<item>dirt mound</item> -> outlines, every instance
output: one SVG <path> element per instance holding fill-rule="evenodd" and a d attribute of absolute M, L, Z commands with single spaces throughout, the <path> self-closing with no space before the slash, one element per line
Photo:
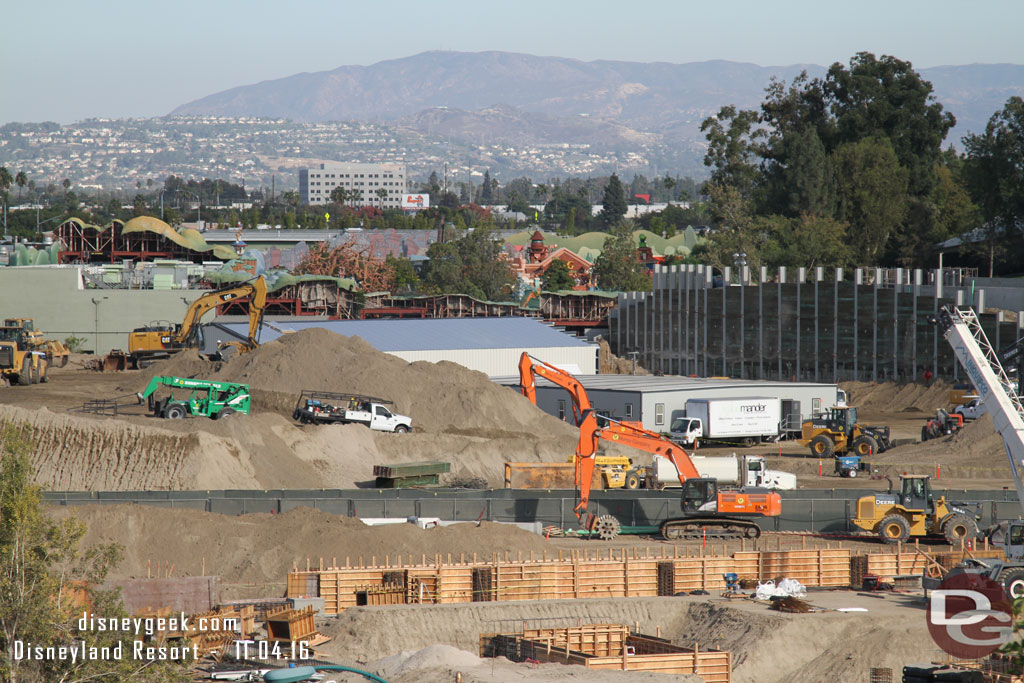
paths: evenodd
<path fill-rule="evenodd" d="M 640 375 L 649 375 L 650 373 L 632 360 L 619 357 L 612 353 L 609 343 L 601 337 L 598 341 L 599 345 L 599 364 L 601 374 L 612 374 L 627 375 L 631 374 Z"/>
<path fill-rule="evenodd" d="M 7 405 L 0 405 L 0 425 L 11 424 L 22 430 L 31 445 L 31 456 L 35 481 L 46 488 L 61 490 L 102 490 L 245 487 L 259 486 L 251 468 L 238 457 L 238 452 L 223 440 L 207 433 L 179 432 L 151 427 L 143 427 L 112 420 L 97 420 L 71 415 L 55 414 L 44 408 L 33 411 Z"/>
<path fill-rule="evenodd" d="M 874 459 L 881 461 L 894 460 L 913 462 L 941 463 L 945 465 L 964 465 L 980 468 L 993 468 L 1009 474 L 1009 466 L 1006 456 L 1003 438 L 996 432 L 991 417 L 986 414 L 977 420 L 968 422 L 962 430 L 950 436 L 932 440 L 909 447 L 899 447 Z"/>
<path fill-rule="evenodd" d="M 201 575 L 204 561 L 206 574 L 218 574 L 227 589 L 233 584 L 257 585 L 260 590 L 244 591 L 240 588 L 232 593 L 252 592 L 256 595 L 283 595 L 285 577 L 295 563 L 304 569 L 307 557 L 317 567 L 321 557 L 328 566 L 335 558 L 342 567 L 348 557 L 351 563 L 378 561 L 381 565 L 390 553 L 391 562 L 408 561 L 410 554 L 418 563 L 425 554 L 430 561 L 436 553 L 488 557 L 498 548 L 514 553 L 539 553 L 549 549 L 542 537 L 508 525 L 484 522 L 480 526 L 470 523 L 423 530 L 409 523 L 371 527 L 354 518 L 342 517 L 309 508 L 297 508 L 280 515 L 256 514 L 233 516 L 182 509 L 168 509 L 130 504 L 122 505 L 53 508 L 56 515 L 74 514 L 89 527 L 83 545 L 116 542 L 125 546 L 124 559 L 111 575 L 112 580 L 146 576 L 150 561 L 153 567 L 175 566 L 172 576 Z"/>
<path fill-rule="evenodd" d="M 571 427 L 537 409 L 517 393 L 493 383 L 483 374 L 450 362 L 409 362 L 376 350 L 359 337 L 347 337 L 322 329 L 309 329 L 287 335 L 226 362 L 206 362 L 194 352 L 184 352 L 151 368 L 148 375 L 161 374 L 249 383 L 259 408 L 272 410 L 290 416 L 298 393 L 304 389 L 356 393 L 382 397 L 394 401 L 396 412 L 411 416 L 416 431 L 439 432 L 455 430 L 496 430 L 546 436 L 564 435 L 572 431 Z"/>
<path fill-rule="evenodd" d="M 935 380 L 928 386 L 918 382 L 901 383 L 887 382 L 876 383 L 866 382 L 843 382 L 839 385 L 847 392 L 850 405 L 869 412 L 887 411 L 892 412 L 921 412 L 933 415 L 936 409 L 948 407 L 951 385 L 943 381 Z"/>

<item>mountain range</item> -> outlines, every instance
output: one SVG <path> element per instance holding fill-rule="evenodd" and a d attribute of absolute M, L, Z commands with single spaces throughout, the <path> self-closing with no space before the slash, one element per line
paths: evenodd
<path fill-rule="evenodd" d="M 433 51 L 365 66 L 343 66 L 329 71 L 303 73 L 223 91 L 177 107 L 170 115 L 254 116 L 308 122 L 333 121 L 393 122 L 428 133 L 480 144 L 509 143 L 586 144 L 607 149 L 660 144 L 700 147 L 699 123 L 728 103 L 741 108 L 757 108 L 772 77 L 790 81 L 803 70 L 813 77 L 825 75 L 826 67 L 812 64 L 767 67 L 719 60 L 683 64 L 594 61 L 503 52 L 465 52 Z M 936 99 L 959 121 L 946 143 L 957 143 L 966 132 L 979 132 L 1011 95 L 1024 95 L 1024 64 L 975 64 L 918 69 L 922 77 L 932 83 Z"/>

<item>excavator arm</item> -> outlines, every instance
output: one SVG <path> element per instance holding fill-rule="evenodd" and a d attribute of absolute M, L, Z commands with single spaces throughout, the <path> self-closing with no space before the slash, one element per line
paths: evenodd
<path fill-rule="evenodd" d="M 592 408 L 589 398 L 582 384 L 569 373 L 532 356 L 523 351 L 519 363 L 521 393 L 536 406 L 536 379 L 538 375 L 565 389 L 569 394 L 572 400 L 574 421 L 577 425 L 582 425 L 583 415 Z"/>
<path fill-rule="evenodd" d="M 263 275 L 232 287 L 222 289 L 205 294 L 196 299 L 190 306 L 174 339 L 174 344 L 185 345 L 191 340 L 198 330 L 198 324 L 202 317 L 212 309 L 234 299 L 246 296 L 250 296 L 250 323 L 249 338 L 255 347 L 254 341 L 266 302 L 267 290 Z"/>
<path fill-rule="evenodd" d="M 250 298 L 249 305 L 249 319 L 248 336 L 245 342 L 230 341 L 222 344 L 221 348 L 230 347 L 239 352 L 249 351 L 258 347 L 259 343 L 257 339 L 262 321 L 267 299 L 267 289 L 265 280 L 262 275 L 247 283 L 251 291 L 248 294 Z"/>
<path fill-rule="evenodd" d="M 577 518 L 582 520 L 588 509 L 597 449 L 599 440 L 626 445 L 653 454 L 668 458 L 675 466 L 681 486 L 690 478 L 701 478 L 689 456 L 680 445 L 658 434 L 634 425 L 605 418 L 609 423 L 607 427 L 599 427 L 597 415 L 591 408 L 583 413 L 576 453 L 575 481 L 577 489 L 577 504 L 574 509 Z"/>

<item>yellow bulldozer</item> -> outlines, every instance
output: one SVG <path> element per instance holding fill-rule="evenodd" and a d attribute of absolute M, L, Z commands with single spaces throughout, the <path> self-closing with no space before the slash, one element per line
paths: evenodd
<path fill-rule="evenodd" d="M 16 342 L 20 348 L 24 348 L 45 353 L 47 364 L 54 367 L 65 367 L 69 361 L 70 355 L 70 349 L 62 342 L 55 340 L 48 340 L 40 330 L 35 329 L 34 318 L 9 318 L 4 320 L 3 325 L 0 329 L 0 340 Z"/>
<path fill-rule="evenodd" d="M 864 426 L 857 422 L 857 408 L 846 406 L 829 408 L 827 413 L 803 422 L 801 437 L 797 442 L 802 446 L 809 446 L 812 456 L 820 458 L 829 458 L 835 455 L 850 453 L 860 456 L 881 453 L 891 447 L 889 426 Z"/>
<path fill-rule="evenodd" d="M 855 526 L 878 535 L 883 542 L 891 544 L 907 540 L 911 537 L 922 537 L 926 536 L 943 537 L 952 544 L 977 537 L 980 517 L 980 503 L 947 502 L 941 495 L 936 501 L 930 488 L 930 478 L 926 475 L 901 475 L 901 489 L 899 493 L 890 492 L 861 497 L 857 502 L 856 513 L 851 521 Z"/>

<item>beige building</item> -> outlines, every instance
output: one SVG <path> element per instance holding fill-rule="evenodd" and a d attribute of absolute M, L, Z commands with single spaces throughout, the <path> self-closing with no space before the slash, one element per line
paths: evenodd
<path fill-rule="evenodd" d="M 323 163 L 317 168 L 299 169 L 299 190 L 301 201 L 305 204 L 315 205 L 328 203 L 333 189 L 341 187 L 349 193 L 355 193 L 357 197 L 347 199 L 345 203 L 357 206 L 373 206 L 384 209 L 396 209 L 401 207 L 402 197 L 406 190 L 406 165 L 399 163 Z"/>

